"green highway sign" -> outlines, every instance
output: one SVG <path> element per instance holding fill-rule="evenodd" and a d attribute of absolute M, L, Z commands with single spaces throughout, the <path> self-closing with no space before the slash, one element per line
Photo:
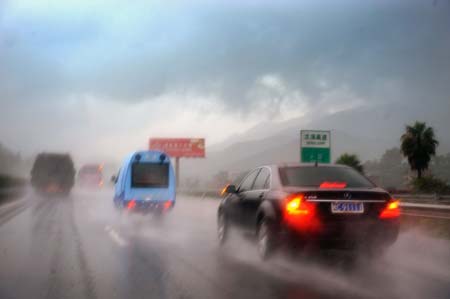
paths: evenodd
<path fill-rule="evenodd" d="M 307 130 L 301 130 L 300 135 L 300 159 L 302 163 L 331 163 L 331 131 Z"/>

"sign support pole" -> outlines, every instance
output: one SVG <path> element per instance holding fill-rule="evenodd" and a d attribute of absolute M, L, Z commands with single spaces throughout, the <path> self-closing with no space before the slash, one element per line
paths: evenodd
<path fill-rule="evenodd" d="M 175 159 L 175 164 L 176 180 L 176 185 L 177 189 L 179 186 L 180 169 L 179 171 L 180 158 L 178 157 L 177 157 Z"/>

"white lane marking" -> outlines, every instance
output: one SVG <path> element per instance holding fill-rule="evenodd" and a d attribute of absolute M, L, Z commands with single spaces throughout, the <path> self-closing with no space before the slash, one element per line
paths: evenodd
<path fill-rule="evenodd" d="M 106 226 L 105 229 L 105 230 L 114 242 L 118 244 L 118 245 L 122 247 L 126 247 L 128 245 L 126 241 L 112 228 L 110 226 Z"/>

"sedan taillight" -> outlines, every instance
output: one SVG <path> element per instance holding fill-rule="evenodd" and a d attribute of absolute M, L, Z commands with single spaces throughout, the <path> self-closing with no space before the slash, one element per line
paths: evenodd
<path fill-rule="evenodd" d="M 319 221 L 316 216 L 315 209 L 315 204 L 310 202 L 305 201 L 303 194 L 295 194 L 286 198 L 284 205 L 284 219 L 287 224 L 292 227 L 298 230 L 305 231 L 317 230 L 319 227 Z"/>
<path fill-rule="evenodd" d="M 380 219 L 387 219 L 396 218 L 400 216 L 399 200 L 392 200 L 390 201 L 389 201 L 383 211 L 379 214 Z"/>
<path fill-rule="evenodd" d="M 297 194 L 297 195 L 289 197 L 287 200 L 285 208 L 285 212 L 289 215 L 308 215 L 312 213 L 313 211 L 313 206 L 309 204 L 304 201 L 304 196 L 301 194 Z"/>

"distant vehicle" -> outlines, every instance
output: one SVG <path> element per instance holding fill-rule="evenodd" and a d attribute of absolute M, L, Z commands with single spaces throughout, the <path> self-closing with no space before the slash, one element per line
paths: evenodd
<path fill-rule="evenodd" d="M 99 164 L 89 164 L 81 167 L 78 173 L 77 181 L 80 186 L 85 187 L 91 187 L 100 188 L 104 185 L 103 178 L 103 166 Z"/>
<path fill-rule="evenodd" d="M 113 177 L 115 181 L 115 188 L 114 203 L 117 208 L 133 212 L 143 213 L 168 211 L 174 207 L 176 196 L 176 185 L 174 171 L 169 156 L 162 152 L 153 150 L 149 151 L 141 151 L 133 153 L 125 160 L 120 170 L 117 178 Z"/>
<path fill-rule="evenodd" d="M 75 173 L 74 165 L 71 157 L 69 154 L 49 153 L 41 153 L 36 158 L 31 173 L 31 184 L 39 192 L 50 194 L 54 193 L 61 194 L 68 194 L 74 185 Z"/>
<path fill-rule="evenodd" d="M 399 230 L 399 203 L 384 190 L 377 187 L 368 179 L 350 167 L 334 165 L 319 165 L 285 164 L 259 167 L 249 172 L 238 186 L 230 185 L 225 189 L 226 196 L 222 201 L 218 209 L 218 237 L 221 244 L 226 242 L 231 225 L 246 234 L 250 233 L 256 237 L 259 253 L 262 259 L 268 258 L 281 246 L 300 251 L 303 248 L 356 250 L 360 249 L 372 256 L 381 254 L 384 249 L 396 241 Z"/>

